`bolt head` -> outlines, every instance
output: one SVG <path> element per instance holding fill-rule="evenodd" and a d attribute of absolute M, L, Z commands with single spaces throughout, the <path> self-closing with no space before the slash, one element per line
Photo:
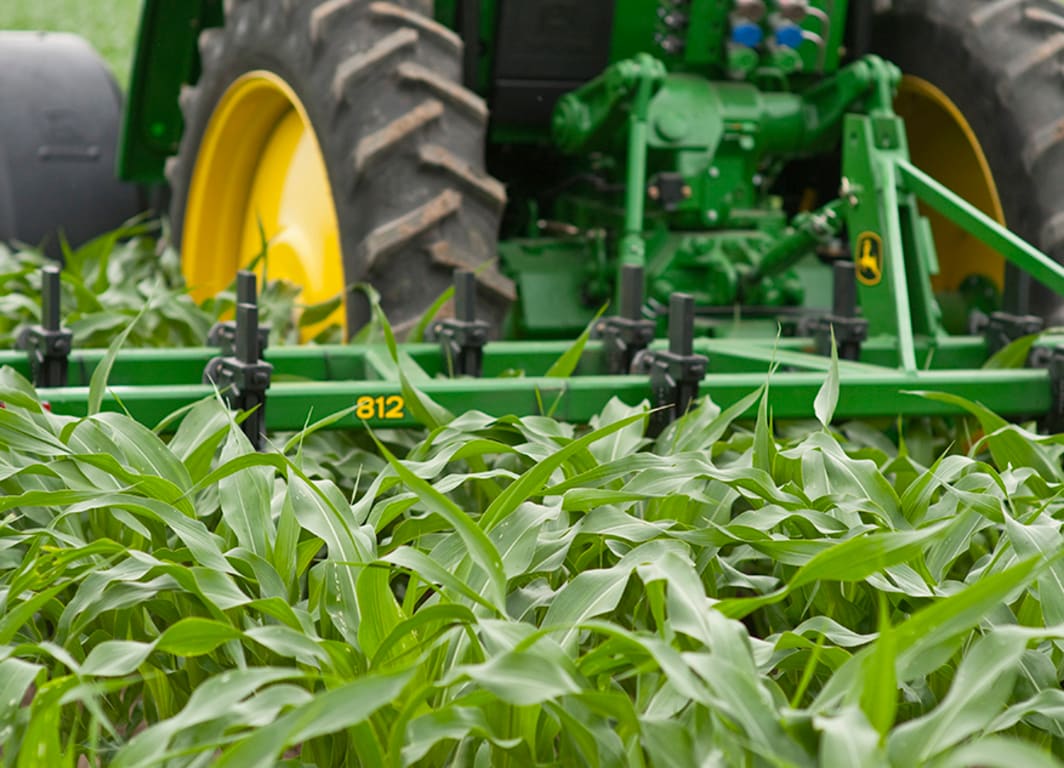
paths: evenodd
<path fill-rule="evenodd" d="M 736 14 L 743 18 L 756 22 L 761 20 L 765 14 L 765 4 L 763 0 L 737 0 L 735 4 L 735 10 Z"/>

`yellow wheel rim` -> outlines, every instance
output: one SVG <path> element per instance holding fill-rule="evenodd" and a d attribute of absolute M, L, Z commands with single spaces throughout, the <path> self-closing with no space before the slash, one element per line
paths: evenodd
<path fill-rule="evenodd" d="M 957 193 L 999 223 L 1005 224 L 1005 218 L 996 186 L 990 168 L 978 139 L 964 116 L 948 96 L 928 81 L 912 76 L 905 76 L 899 88 L 894 110 L 906 121 L 911 156 L 914 164 Z M 922 206 L 921 211 L 931 222 L 939 263 L 939 275 L 932 280 L 935 291 L 955 291 L 965 276 L 977 273 L 989 277 L 1002 289 L 1004 282 L 1004 261 L 997 253 L 936 213 Z"/>
<path fill-rule="evenodd" d="M 285 279 L 302 287 L 301 302 L 306 305 L 318 304 L 343 294 L 344 278 L 335 208 L 324 160 L 306 110 L 290 86 L 274 73 L 258 70 L 243 75 L 228 88 L 211 116 L 200 146 L 186 203 L 182 244 L 182 267 L 194 298 L 201 301 L 232 285 L 237 270 L 250 264 L 262 251 L 264 235 L 268 244 L 266 259 L 259 266 L 260 277 L 265 265 L 269 279 Z M 345 323 L 343 304 L 327 320 L 303 331 L 304 338 L 311 338 L 328 323 Z"/>

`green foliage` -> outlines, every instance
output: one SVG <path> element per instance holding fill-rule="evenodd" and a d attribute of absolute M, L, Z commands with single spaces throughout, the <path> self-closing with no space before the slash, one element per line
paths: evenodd
<path fill-rule="evenodd" d="M 473 412 L 438 422 L 428 432 L 324 437 L 312 428 L 273 453 L 255 454 L 220 402 L 207 400 L 189 411 L 168 441 L 119 414 L 61 417 L 40 409 L 30 385 L 6 370 L 0 379 L 0 657 L 0 763 L 115 766 L 266 765 L 880 766 L 1055 765 L 1064 747 L 1064 697 L 1060 690 L 1064 613 L 1060 482 L 1057 440 L 1014 441 L 1014 426 L 1000 427 L 967 455 L 945 455 L 930 467 L 822 428 L 780 439 L 764 418 L 751 432 L 706 400 L 654 442 L 643 437 L 644 409 L 614 402 L 585 430 L 540 417 L 496 418 Z"/>
<path fill-rule="evenodd" d="M 74 334 L 74 345 L 81 348 L 108 346 L 139 315 L 143 315 L 126 342 L 130 346 L 194 346 L 203 344 L 214 317 L 199 308 L 187 295 L 176 254 L 168 248 L 158 254 L 153 226 L 134 223 L 95 239 L 75 250 L 65 248 L 61 287 L 62 321 Z M 13 251 L 0 244 L 0 345 L 13 346 L 21 328 L 40 321 L 40 267 L 49 262 L 39 251 L 28 249 Z"/>
<path fill-rule="evenodd" d="M 454 416 L 418 392 L 372 289 L 362 285 L 377 311 L 365 336 L 383 340 L 424 431 L 323 433 L 330 416 L 256 454 L 221 402 L 213 398 L 171 418 L 165 438 L 119 414 L 96 412 L 84 419 L 53 415 L 14 371 L 0 370 L 0 664 L 0 766 L 452 766 L 1009 766 L 1053 766 L 1064 751 L 1064 576 L 1062 439 L 1038 436 L 960 398 L 975 436 L 916 419 L 898 428 L 899 448 L 867 424 L 832 425 L 840 381 L 832 364 L 808 424 L 773 424 L 763 387 L 723 413 L 707 398 L 654 441 L 645 437 L 646 409 L 613 401 L 585 428 L 541 416 L 496 418 L 475 412 Z M 231 290 L 198 307 L 185 295 L 176 260 L 137 223 L 66 255 L 63 305 L 79 346 L 198 344 L 234 303 Z M 37 320 L 38 255 L 0 251 L 0 335 L 9 344 L 21 326 Z M 298 292 L 273 281 L 261 293 L 276 343 L 298 339 Z M 583 336 L 555 368 L 562 375 L 577 362 Z M 734 421 L 760 400 L 758 420 L 749 428 Z M 303 311 L 303 324 L 327 315 L 329 304 Z M 965 452 L 942 452 L 953 437 Z M 103 393 L 106 364 L 92 387 Z"/>
<path fill-rule="evenodd" d="M 63 324 L 73 332 L 76 348 L 107 347 L 138 318 L 123 346 L 130 347 L 204 346 L 210 327 L 220 319 L 232 317 L 236 303 L 235 284 L 199 306 L 189 297 L 176 252 L 165 245 L 166 238 L 156 239 L 158 224 L 133 221 L 74 250 L 64 247 L 61 295 Z M 40 321 L 40 267 L 50 262 L 36 249 L 11 250 L 0 243 L 0 346 L 13 347 L 22 328 Z M 326 317 L 338 302 L 338 298 L 319 305 L 304 306 L 299 302 L 300 288 L 284 281 L 268 280 L 259 291 L 260 320 L 271 325 L 270 344 L 299 343 L 301 327 Z M 315 341 L 332 344 L 342 340 L 338 325 L 322 329 Z"/>

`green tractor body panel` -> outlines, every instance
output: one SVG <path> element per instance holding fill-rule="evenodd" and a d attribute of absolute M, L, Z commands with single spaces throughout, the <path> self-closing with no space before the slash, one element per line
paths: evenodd
<path fill-rule="evenodd" d="M 864 232 L 887 240 L 883 258 L 899 237 L 913 253 L 917 332 L 935 334 L 942 329 L 926 279 L 937 269 L 933 242 L 910 194 L 899 195 L 899 212 L 838 206 L 802 212 L 777 189 L 791 162 L 838 152 L 847 115 L 858 114 L 875 136 L 860 152 L 846 144 L 844 178 L 878 198 L 890 194 L 870 153 L 890 148 L 893 160 L 907 160 L 904 129 L 890 111 L 898 70 L 871 57 L 844 62 L 845 46 L 863 33 L 847 20 L 850 2 L 831 0 L 437 0 L 436 19 L 465 38 L 464 78 L 490 106 L 489 170 L 510 187 L 508 211 L 499 246 L 502 268 L 522 288 L 510 330 L 515 336 L 564 337 L 588 322 L 603 303 L 617 298 L 619 266 L 645 267 L 648 299 L 663 306 L 674 290 L 688 291 L 703 308 L 744 305 L 763 314 L 783 308 L 826 308 L 830 268 L 817 269 L 814 253 L 848 227 L 852 248 Z M 165 159 L 175 152 L 182 132 L 179 90 L 198 76 L 197 38 L 202 29 L 225 23 L 220 0 L 185 3 L 145 0 L 119 163 L 121 177 L 142 182 L 162 182 Z M 861 298 L 888 308 L 865 312 L 873 335 L 898 331 L 895 297 L 861 286 Z M 561 312 L 542 300 L 548 285 L 569 286 L 563 293 L 576 302 Z M 524 165 L 492 158 L 503 153 L 530 158 Z M 867 19 L 867 3 L 855 3 L 855 16 Z M 893 276 L 881 281 L 893 292 Z M 544 187 L 564 190 L 546 196 Z"/>
<path fill-rule="evenodd" d="M 194 0 L 176 3 L 165 0 L 144 0 L 140 20 L 118 162 L 118 174 L 123 179 L 148 184 L 164 183 L 163 171 L 166 159 L 177 151 L 183 126 L 179 100 L 181 86 L 198 78 L 199 73 L 198 34 L 203 27 L 221 25 L 224 19 L 221 0 Z"/>
<path fill-rule="evenodd" d="M 870 392 L 902 386 L 959 393 L 966 375 L 935 379 L 923 369 L 950 359 L 951 342 L 930 280 L 938 268 L 935 240 L 919 205 L 929 206 L 1060 295 L 1064 295 L 1064 268 L 910 164 L 905 126 L 892 109 L 901 70 L 866 51 L 872 3 L 859 0 L 437 0 L 436 19 L 465 39 L 464 78 L 492 109 L 487 169 L 507 185 L 509 199 L 498 248 L 502 268 L 519 289 L 507 332 L 519 338 L 566 339 L 583 329 L 607 303 L 622 309 L 616 319 L 596 326 L 606 340 L 595 373 L 624 373 L 632 361 L 609 358 L 610 343 L 631 338 L 645 317 L 661 332 L 690 308 L 673 300 L 679 290 L 693 298 L 696 331 L 712 337 L 743 336 L 738 318 L 760 320 L 774 331 L 782 315 L 784 333 L 813 336 L 822 355 L 837 343 L 844 357 L 889 367 L 893 373 L 849 366 L 850 386 L 870 387 L 848 402 L 860 413 Z M 219 0 L 182 3 L 145 0 L 121 161 L 125 178 L 160 182 L 166 157 L 175 151 L 181 128 L 178 97 L 182 84 L 198 77 L 198 31 L 224 22 Z M 681 335 L 651 375 L 652 400 L 666 402 L 657 385 L 690 374 L 667 366 L 691 360 L 691 339 Z M 723 344 L 705 350 L 722 358 L 757 359 L 757 373 L 771 369 L 777 351 Z M 795 198 L 804 183 L 800 161 L 811 158 L 830 167 L 827 184 L 808 182 L 800 205 Z M 797 413 L 816 378 L 794 380 Z M 615 384 L 591 383 L 594 407 Z M 1000 405 L 1002 394 L 974 383 L 975 391 Z M 457 387 L 484 398 L 487 387 Z M 513 386 L 524 398 L 534 384 Z"/>
<path fill-rule="evenodd" d="M 567 2 L 529 0 L 437 0 L 436 18 L 468 40 L 476 36 L 485 45 L 467 45 L 465 80 L 488 101 L 497 116 L 492 136 L 497 142 L 550 142 L 550 114 L 557 98 L 599 75 L 607 66 L 647 52 L 658 57 L 670 72 L 696 74 L 715 79 L 724 77 L 731 67 L 750 71 L 762 67 L 793 73 L 829 73 L 838 69 L 846 22 L 846 0 L 813 0 L 799 23 L 781 19 L 732 23 L 732 0 L 699 0 L 675 4 L 651 0 L 578 0 Z M 165 159 L 176 151 L 182 128 L 178 97 L 182 85 L 197 80 L 199 65 L 197 42 L 200 30 L 225 23 L 221 0 L 194 0 L 177 4 L 169 0 L 143 0 L 118 175 L 130 181 L 162 182 Z M 806 37 L 798 47 L 774 46 L 760 55 L 751 46 L 728 43 L 736 25 L 743 25 L 747 33 L 771 38 L 778 28 Z"/>

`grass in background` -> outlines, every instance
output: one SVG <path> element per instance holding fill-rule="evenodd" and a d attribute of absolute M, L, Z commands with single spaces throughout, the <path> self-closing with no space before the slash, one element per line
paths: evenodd
<path fill-rule="evenodd" d="M 19 30 L 39 30 L 72 32 L 87 38 L 108 63 L 123 89 L 127 88 L 141 0 L 94 0 L 88 3 L 81 0 L 4 0 L 0 5 L 0 29 Z"/>

